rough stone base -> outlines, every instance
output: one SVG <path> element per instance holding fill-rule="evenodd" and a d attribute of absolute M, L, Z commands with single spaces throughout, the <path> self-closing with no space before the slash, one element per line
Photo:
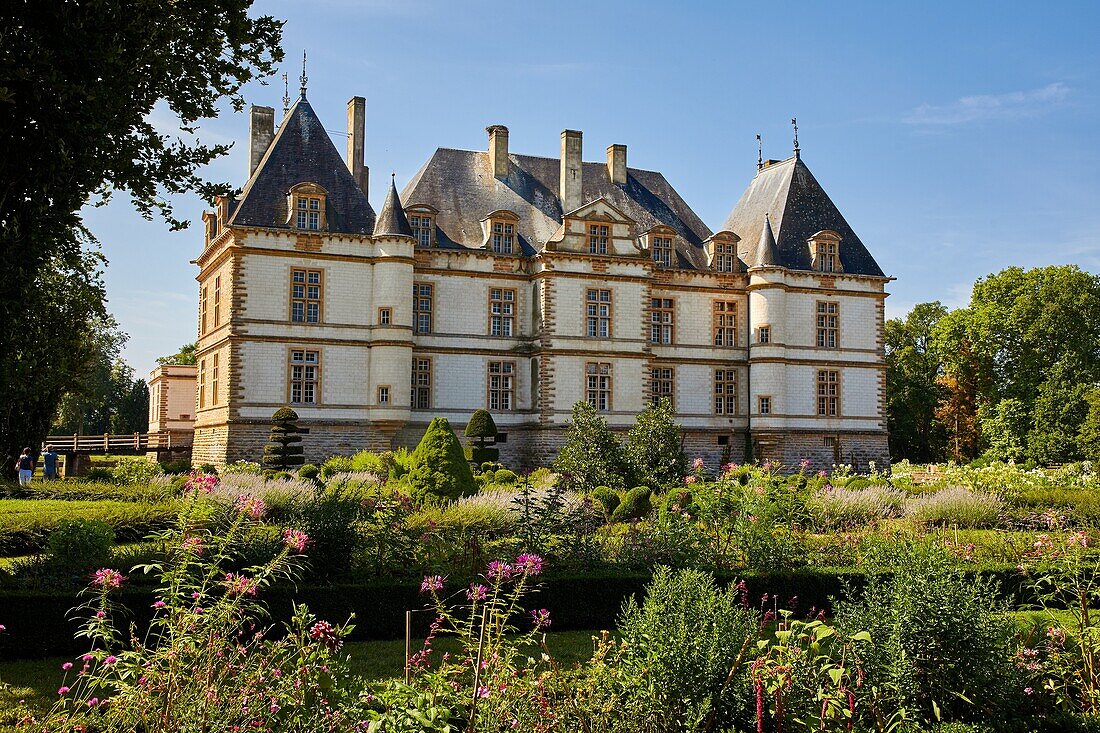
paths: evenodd
<path fill-rule="evenodd" d="M 299 421 L 300 427 L 309 431 L 301 436 L 305 462 L 317 464 L 334 455 L 351 455 L 362 450 L 383 451 L 393 448 L 394 426 L 379 426 L 363 422 L 339 422 Z M 242 460 L 256 462 L 262 462 L 263 449 L 268 441 L 271 424 L 261 421 L 237 421 L 221 426 L 197 429 L 192 454 L 192 465 L 210 463 L 220 468 L 227 463 Z"/>
<path fill-rule="evenodd" d="M 708 468 L 714 470 L 727 463 L 742 463 L 746 460 L 745 452 L 746 444 L 745 433 L 741 431 L 715 430 L 711 431 L 693 431 L 683 430 L 683 450 L 689 461 L 701 457 Z"/>
<path fill-rule="evenodd" d="M 883 432 L 847 432 L 833 433 L 811 432 L 787 433 L 757 433 L 753 434 L 755 457 L 760 461 L 768 460 L 779 463 L 791 470 L 796 470 L 803 459 L 809 460 L 811 470 L 830 470 L 834 464 L 849 464 L 858 472 L 868 471 L 870 462 L 874 460 L 877 470 L 882 471 L 889 467 L 890 461 L 887 434 Z"/>

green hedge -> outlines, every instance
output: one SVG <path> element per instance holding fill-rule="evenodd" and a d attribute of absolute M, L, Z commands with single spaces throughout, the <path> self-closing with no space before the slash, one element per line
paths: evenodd
<path fill-rule="evenodd" d="M 172 526 L 178 516 L 178 509 L 173 502 L 149 503 L 126 501 L 78 501 L 13 499 L 0 499 L 0 556 L 12 556 L 36 553 L 44 548 L 49 534 L 61 521 L 80 519 L 104 521 L 115 532 L 118 543 L 134 542 L 142 539 L 151 532 Z"/>

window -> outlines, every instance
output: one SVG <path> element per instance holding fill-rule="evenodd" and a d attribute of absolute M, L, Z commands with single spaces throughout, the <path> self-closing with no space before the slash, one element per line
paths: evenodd
<path fill-rule="evenodd" d="M 431 247 L 434 239 L 433 235 L 434 231 L 433 217 L 427 214 L 413 214 L 409 216 L 409 222 L 416 240 L 419 245 L 423 247 Z"/>
<path fill-rule="evenodd" d="M 314 404 L 318 403 L 320 354 L 318 351 L 299 350 L 291 350 L 290 355 L 290 403 L 295 404 Z"/>
<path fill-rule="evenodd" d="M 602 224 L 590 224 L 588 240 L 590 254 L 608 254 L 608 244 L 610 233 L 610 226 Z"/>
<path fill-rule="evenodd" d="M 416 333 L 432 333 L 433 285 L 428 283 L 414 283 L 413 288 L 414 310 L 414 325 Z"/>
<path fill-rule="evenodd" d="M 219 393 L 219 353 L 214 353 L 212 357 L 211 390 L 211 405 L 218 405 Z"/>
<path fill-rule="evenodd" d="M 758 411 L 760 415 L 771 415 L 771 400 L 770 396 L 759 396 L 759 406 Z"/>
<path fill-rule="evenodd" d="M 490 288 L 490 336 L 512 337 L 514 333 L 516 295 L 515 289 Z"/>
<path fill-rule="evenodd" d="M 817 346 L 823 348 L 838 348 L 838 304 L 834 302 L 817 302 Z"/>
<path fill-rule="evenodd" d="M 594 289 L 587 289 L 586 294 L 586 336 L 594 338 L 610 338 L 611 332 L 611 312 L 612 298 L 610 290 Z"/>
<path fill-rule="evenodd" d="M 377 400 L 379 405 L 388 405 L 390 402 L 390 387 L 387 385 L 380 385 L 377 389 Z"/>
<path fill-rule="evenodd" d="M 207 333 L 207 323 L 208 287 L 204 285 L 201 289 L 200 302 L 200 335 Z"/>
<path fill-rule="evenodd" d="M 428 409 L 431 405 L 431 388 L 432 380 L 431 359 L 422 357 L 413 357 L 411 407 L 415 409 Z"/>
<path fill-rule="evenodd" d="M 611 363 L 593 363 L 586 363 L 586 401 L 598 411 L 606 411 L 610 409 L 612 400 L 611 385 Z"/>
<path fill-rule="evenodd" d="M 509 411 L 514 409 L 515 381 L 515 361 L 489 361 L 488 366 L 488 410 L 493 411 Z"/>
<path fill-rule="evenodd" d="M 666 399 L 672 404 L 674 404 L 674 369 L 666 367 L 656 367 L 651 369 L 650 396 L 651 402 L 655 404 L 659 403 L 661 399 Z"/>
<path fill-rule="evenodd" d="M 391 324 L 392 316 L 392 312 L 390 308 L 380 308 L 378 312 L 378 323 L 383 326 Z"/>
<path fill-rule="evenodd" d="M 297 229 L 318 230 L 321 228 L 322 200 L 320 196 L 296 195 L 296 225 Z"/>
<path fill-rule="evenodd" d="M 491 248 L 493 252 L 503 254 L 512 254 L 514 249 L 515 234 L 514 233 L 514 225 L 512 222 L 493 220 L 491 227 Z"/>
<path fill-rule="evenodd" d="M 765 344 L 770 343 L 770 326 L 760 326 L 758 330 L 758 343 Z"/>
<path fill-rule="evenodd" d="M 651 303 L 651 318 L 650 341 L 655 344 L 672 344 L 674 340 L 674 300 L 666 298 L 652 298 Z"/>
<path fill-rule="evenodd" d="M 732 243 L 715 242 L 715 254 L 714 269 L 718 272 L 735 272 L 736 268 L 735 264 L 737 259 L 736 250 L 736 245 Z"/>
<path fill-rule="evenodd" d="M 216 329 L 220 324 L 220 304 L 221 300 L 220 295 L 220 276 L 216 276 L 214 286 L 213 315 L 213 325 Z"/>
<path fill-rule="evenodd" d="M 830 241 L 818 241 L 816 244 L 816 259 L 819 271 L 824 272 L 836 272 L 840 271 L 838 256 L 838 243 Z"/>
<path fill-rule="evenodd" d="M 713 346 L 729 348 L 736 347 L 737 343 L 737 303 L 729 301 L 714 301 L 713 310 Z"/>
<path fill-rule="evenodd" d="M 716 415 L 735 415 L 737 411 L 736 376 L 736 370 L 730 369 L 716 369 L 714 376 L 714 407 Z"/>
<path fill-rule="evenodd" d="M 839 372 L 832 370 L 818 370 L 817 377 L 818 416 L 838 416 L 839 396 Z"/>
<path fill-rule="evenodd" d="M 206 404 L 206 359 L 199 360 L 198 377 L 198 405 L 200 409 L 204 408 Z"/>
<path fill-rule="evenodd" d="M 319 323 L 320 319 L 323 288 L 322 281 L 322 274 L 320 270 L 291 269 L 291 321 L 301 323 Z"/>
<path fill-rule="evenodd" d="M 666 267 L 670 267 L 672 262 L 672 238 L 665 236 L 654 236 L 652 240 L 652 258 L 656 264 Z"/>

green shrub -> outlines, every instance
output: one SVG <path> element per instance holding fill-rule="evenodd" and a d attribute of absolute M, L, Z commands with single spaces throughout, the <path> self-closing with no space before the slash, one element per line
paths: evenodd
<path fill-rule="evenodd" d="M 212 464 L 208 463 L 204 463 L 199 466 L 199 471 L 206 475 L 210 475 L 217 476 L 218 472 L 217 468 Z"/>
<path fill-rule="evenodd" d="M 269 436 L 269 442 L 264 447 L 263 465 L 270 469 L 285 471 L 289 468 L 302 465 L 304 461 L 304 448 L 299 444 L 302 440 L 297 424 L 298 416 L 296 412 L 287 406 L 276 411 L 272 416 L 272 425 Z"/>
<path fill-rule="evenodd" d="M 610 517 L 620 505 L 622 500 L 618 493 L 612 489 L 606 486 L 599 486 L 589 493 L 589 498 L 595 502 L 598 502 L 603 508 L 606 517 Z"/>
<path fill-rule="evenodd" d="M 87 481 L 92 482 L 109 483 L 114 481 L 114 477 L 111 469 L 100 467 L 94 467 L 89 469 L 83 477 Z"/>
<path fill-rule="evenodd" d="M 469 446 L 463 449 L 463 454 L 466 460 L 476 465 L 482 465 L 486 463 L 494 463 L 499 460 L 499 449 L 495 447 L 483 446 Z"/>
<path fill-rule="evenodd" d="M 77 520 L 61 520 L 50 533 L 47 544 L 47 551 L 50 559 L 58 568 L 80 574 L 96 568 L 105 566 L 110 555 L 111 548 L 115 541 L 115 533 L 106 522 L 99 520 Z"/>
<path fill-rule="evenodd" d="M 452 431 L 446 418 L 437 417 L 432 420 L 411 458 L 408 472 L 404 478 L 414 499 L 435 501 L 447 499 L 452 500 L 476 493 L 477 489 L 470 466 L 464 458 L 461 445 Z"/>
<path fill-rule="evenodd" d="M 147 458 L 134 458 L 120 459 L 111 471 L 113 479 L 121 484 L 148 483 L 153 477 L 163 473 L 159 464 L 155 461 Z"/>
<path fill-rule="evenodd" d="M 973 491 L 957 486 L 910 498 L 906 505 L 906 515 L 913 520 L 924 524 L 945 525 L 956 525 L 960 527 L 973 528 L 989 526 L 995 523 L 1004 507 L 1004 502 L 996 496 Z"/>
<path fill-rule="evenodd" d="M 68 501 L 44 499 L 0 499 L 0 556 L 24 555 L 40 551 L 45 547 L 49 533 L 64 520 L 102 520 L 113 529 L 119 542 L 133 542 L 141 540 L 150 533 L 173 525 L 179 513 L 174 501 L 154 504 L 134 501 Z"/>
<path fill-rule="evenodd" d="M 578 402 L 573 406 L 571 420 L 566 433 L 566 441 L 553 463 L 554 470 L 560 474 L 565 488 L 586 494 L 598 486 L 608 486 L 616 490 L 624 489 L 629 472 L 621 443 L 610 429 L 602 416 L 588 402 Z"/>
<path fill-rule="evenodd" d="M 484 409 L 478 409 L 472 415 L 464 430 L 465 437 L 476 439 L 481 443 L 486 440 L 495 438 L 498 432 L 494 421 L 490 413 Z"/>
<path fill-rule="evenodd" d="M 871 484 L 870 480 L 864 477 L 851 477 L 844 483 L 843 488 L 849 491 L 859 491 L 868 488 Z"/>
<path fill-rule="evenodd" d="M 517 481 L 517 476 L 513 471 L 506 469 L 501 469 L 494 472 L 493 479 L 494 483 L 505 485 L 514 485 Z"/>
<path fill-rule="evenodd" d="M 659 505 L 659 510 L 664 513 L 674 512 L 675 513 L 681 513 L 686 512 L 691 515 L 694 515 L 697 509 L 694 503 L 694 498 L 692 492 L 684 489 L 671 489 L 661 497 Z"/>
<path fill-rule="evenodd" d="M 177 459 L 176 460 L 166 461 L 160 463 L 163 472 L 167 474 L 178 475 L 189 473 L 191 469 L 190 459 Z"/>
<path fill-rule="evenodd" d="M 320 479 L 327 480 L 337 473 L 353 472 L 354 468 L 352 458 L 345 456 L 331 456 L 322 463 L 320 469 Z"/>
<path fill-rule="evenodd" d="M 263 468 L 259 463 L 242 460 L 226 464 L 222 470 L 222 474 L 227 475 L 237 474 L 256 475 L 262 474 Z"/>
<path fill-rule="evenodd" d="M 645 518 L 652 510 L 651 496 L 652 492 L 648 487 L 640 486 L 627 491 L 622 497 L 621 503 L 614 509 L 611 515 L 611 521 L 618 522 L 636 520 Z"/>
<path fill-rule="evenodd" d="M 688 463 L 683 451 L 681 431 L 675 420 L 675 413 L 669 400 L 662 398 L 657 404 L 649 403 L 639 415 L 628 433 L 625 452 L 629 467 L 633 470 L 636 480 L 645 483 L 652 489 L 657 490 L 681 484 L 688 469 Z"/>
<path fill-rule="evenodd" d="M 314 480 L 318 478 L 320 471 L 319 467 L 314 464 L 305 464 L 298 469 L 297 476 L 299 479 L 308 480 Z"/>

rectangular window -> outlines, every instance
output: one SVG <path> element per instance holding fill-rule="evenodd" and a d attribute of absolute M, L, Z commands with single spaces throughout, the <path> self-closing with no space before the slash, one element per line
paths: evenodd
<path fill-rule="evenodd" d="M 516 293 L 515 289 L 490 288 L 489 295 L 490 317 L 490 335 L 502 337 L 513 337 L 515 330 L 515 317 Z"/>
<path fill-rule="evenodd" d="M 319 197 L 302 196 L 298 196 L 296 210 L 296 224 L 298 229 L 320 230 L 320 225 L 321 201 Z"/>
<path fill-rule="evenodd" d="M 735 272 L 736 252 L 736 248 L 735 244 L 717 242 L 715 245 L 715 270 L 718 272 Z"/>
<path fill-rule="evenodd" d="M 514 409 L 515 383 L 516 366 L 514 361 L 489 361 L 488 366 L 488 410 L 493 411 L 509 411 Z"/>
<path fill-rule="evenodd" d="M 413 357 L 411 405 L 412 409 L 429 409 L 431 404 L 432 367 L 431 359 L 422 357 Z"/>
<path fill-rule="evenodd" d="M 674 369 L 669 367 L 656 367 L 651 369 L 650 396 L 651 402 L 656 404 L 663 399 L 667 399 L 674 407 Z"/>
<path fill-rule="evenodd" d="M 589 248 L 589 252 L 593 254 L 607 254 L 610 231 L 610 226 L 601 224 L 590 224 L 588 240 Z"/>
<path fill-rule="evenodd" d="M 672 262 L 672 237 L 654 236 L 652 242 L 652 257 L 655 263 L 661 266 L 670 267 Z"/>
<path fill-rule="evenodd" d="M 377 391 L 377 400 L 379 405 L 388 405 L 390 401 L 390 387 L 387 385 L 379 385 Z"/>
<path fill-rule="evenodd" d="M 731 348 L 737 346 L 737 306 L 735 302 L 727 301 L 714 301 L 713 308 L 713 342 L 716 347 Z"/>
<path fill-rule="evenodd" d="M 320 270 L 291 269 L 291 321 L 299 323 L 320 323 L 321 307 L 323 297 L 323 291 L 322 274 Z"/>
<path fill-rule="evenodd" d="M 651 343 L 667 345 L 674 343 L 674 327 L 675 323 L 674 300 L 666 298 L 651 298 L 651 320 L 650 339 Z"/>
<path fill-rule="evenodd" d="M 392 312 L 390 308 L 380 308 L 378 312 L 378 321 L 379 325 L 390 325 L 392 318 Z"/>
<path fill-rule="evenodd" d="M 415 333 L 432 333 L 433 289 L 433 285 L 428 283 L 414 283 L 413 288 Z"/>
<path fill-rule="evenodd" d="M 760 326 L 758 330 L 758 343 L 765 344 L 770 343 L 770 326 Z"/>
<path fill-rule="evenodd" d="M 838 348 L 838 304 L 834 302 L 817 302 L 817 346 L 823 348 Z"/>
<path fill-rule="evenodd" d="M 514 249 L 515 234 L 514 233 L 514 224 L 510 222 L 498 221 L 493 221 L 492 226 L 491 247 L 493 252 L 503 254 L 512 254 Z"/>
<path fill-rule="evenodd" d="M 594 338 L 611 338 L 611 318 L 612 296 L 610 290 L 594 289 L 587 289 L 586 294 L 586 336 Z"/>
<path fill-rule="evenodd" d="M 220 276 L 216 276 L 214 284 L 213 315 L 213 325 L 216 329 L 220 324 L 220 305 L 221 301 L 220 292 Z"/>
<path fill-rule="evenodd" d="M 423 247 L 430 247 L 433 240 L 433 221 L 431 216 L 427 215 L 422 215 L 414 214 L 409 217 L 409 222 L 416 240 L 419 245 Z"/>
<path fill-rule="evenodd" d="M 211 405 L 218 405 L 219 393 L 219 353 L 214 353 L 212 357 L 211 390 Z"/>
<path fill-rule="evenodd" d="M 204 408 L 206 404 L 206 381 L 207 377 L 206 370 L 206 359 L 199 360 L 198 377 L 198 405 L 200 409 Z"/>
<path fill-rule="evenodd" d="M 714 409 L 716 415 L 735 415 L 737 411 L 736 370 L 730 369 L 716 369 L 714 375 Z"/>
<path fill-rule="evenodd" d="M 295 404 L 318 404 L 320 374 L 320 355 L 318 351 L 300 350 L 291 350 L 290 355 L 290 403 Z"/>
<path fill-rule="evenodd" d="M 838 270 L 837 263 L 837 244 L 834 242 L 818 242 L 817 247 L 817 258 L 819 266 L 819 270 L 823 272 L 833 272 Z"/>
<path fill-rule="evenodd" d="M 770 396 L 761 396 L 759 399 L 759 407 L 758 411 L 760 415 L 771 415 L 771 400 Z"/>
<path fill-rule="evenodd" d="M 834 416 L 838 415 L 840 391 L 839 378 L 839 372 L 834 370 L 818 370 L 817 376 L 818 416 Z"/>
<path fill-rule="evenodd" d="M 611 363 L 586 363 L 586 401 L 598 411 L 608 411 L 611 407 L 612 400 Z"/>
<path fill-rule="evenodd" d="M 201 289 L 200 302 L 200 335 L 206 334 L 207 330 L 208 298 L 208 287 L 204 285 Z"/>

